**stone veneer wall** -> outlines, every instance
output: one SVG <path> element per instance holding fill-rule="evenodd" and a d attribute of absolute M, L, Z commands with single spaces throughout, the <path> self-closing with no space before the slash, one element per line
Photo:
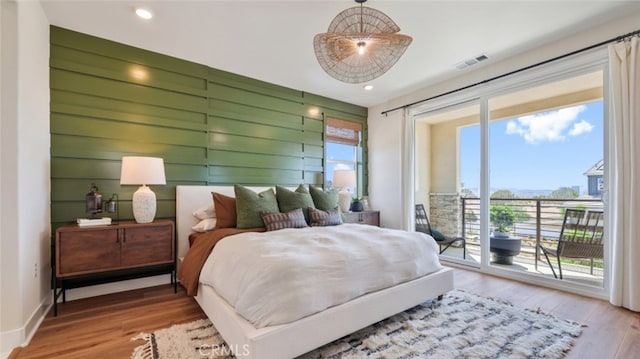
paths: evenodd
<path fill-rule="evenodd" d="M 431 226 L 437 229 L 447 236 L 459 236 L 461 232 L 462 217 L 461 210 L 461 199 L 459 193 L 430 193 L 430 200 L 429 217 Z"/>

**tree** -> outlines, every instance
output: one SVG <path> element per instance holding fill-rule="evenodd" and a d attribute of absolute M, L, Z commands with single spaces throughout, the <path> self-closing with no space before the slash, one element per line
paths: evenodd
<path fill-rule="evenodd" d="M 525 210 L 524 211 L 522 207 L 518 207 L 520 208 L 514 209 L 515 219 L 515 221 L 519 223 L 526 222 L 527 222 L 531 219 L 531 215 Z"/>
<path fill-rule="evenodd" d="M 578 197 L 579 195 L 573 188 L 567 187 L 560 187 L 550 193 L 549 198 L 556 199 L 570 199 Z"/>
<path fill-rule="evenodd" d="M 473 223 L 478 221 L 478 217 L 474 210 L 468 210 L 467 211 L 464 215 L 466 220 Z"/>
<path fill-rule="evenodd" d="M 508 199 L 513 198 L 517 198 L 517 197 L 512 191 L 504 189 L 493 192 L 490 197 L 491 198 Z"/>
<path fill-rule="evenodd" d="M 512 207 L 508 205 L 493 205 L 490 209 L 490 220 L 494 227 L 496 231 L 505 233 L 509 231 L 513 226 L 515 221 L 516 216 Z"/>
<path fill-rule="evenodd" d="M 504 189 L 496 191 L 494 192 L 490 195 L 491 200 L 492 199 L 497 199 L 499 200 L 493 200 L 492 203 L 497 204 L 506 204 L 510 202 L 508 201 L 501 201 L 500 199 L 510 199 L 517 198 L 517 197 L 512 191 Z"/>
<path fill-rule="evenodd" d="M 461 191 L 461 197 L 466 198 L 477 198 L 478 196 L 478 195 L 474 193 L 474 192 L 467 188 L 462 188 Z"/>

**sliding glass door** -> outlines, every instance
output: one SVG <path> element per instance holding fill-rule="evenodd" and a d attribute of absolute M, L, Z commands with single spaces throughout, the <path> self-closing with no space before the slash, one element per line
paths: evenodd
<path fill-rule="evenodd" d="M 542 80 L 531 77 L 519 84 L 513 79 L 508 86 L 498 86 L 432 102 L 412 109 L 414 152 L 414 203 L 423 207 L 437 238 L 463 237 L 466 242 L 454 242 L 450 247 L 440 244 L 442 260 L 480 267 L 483 271 L 521 278 L 531 277 L 534 282 L 545 282 L 579 291 L 590 286 L 598 293 L 604 293 L 606 274 L 605 245 L 606 207 L 603 203 L 605 159 L 604 144 L 606 121 L 604 110 L 605 92 L 603 85 L 605 73 L 601 63 L 568 73 L 557 73 Z"/>
<path fill-rule="evenodd" d="M 480 164 L 480 106 L 477 100 L 438 110 L 428 112 L 415 116 L 414 130 L 415 134 L 415 204 L 423 207 L 435 238 L 439 240 L 442 256 L 448 259 L 478 265 L 480 261 L 480 210 L 479 206 Z M 464 242 L 451 240 L 460 237 L 466 238 Z"/>
<path fill-rule="evenodd" d="M 598 70 L 515 91 L 511 91 L 488 99 L 490 122 L 489 128 L 490 204 L 490 224 L 493 231 L 490 236 L 491 266 L 505 270 L 526 272 L 560 280 L 560 271 L 564 281 L 603 287 L 603 251 L 600 233 L 592 233 L 591 225 L 602 226 L 602 219 L 599 224 L 588 223 L 590 214 L 603 213 L 602 199 L 604 155 L 603 71 Z M 564 222 L 568 209 L 580 209 L 577 227 Z"/>

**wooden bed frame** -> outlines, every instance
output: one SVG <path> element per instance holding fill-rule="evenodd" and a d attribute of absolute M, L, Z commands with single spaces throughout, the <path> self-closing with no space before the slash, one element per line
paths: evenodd
<path fill-rule="evenodd" d="M 287 324 L 266 327 L 258 329 L 236 313 L 234 309 L 209 286 L 200 285 L 196 299 L 199 304 L 225 340 L 230 349 L 239 357 L 258 359 L 272 359 L 293 358 L 381 320 L 417 305 L 428 299 L 439 296 L 453 289 L 453 271 L 447 267 L 437 272 L 389 288 L 364 295 L 343 304 L 332 307 L 324 311 Z M 189 247 L 188 237 L 197 221 L 191 213 L 212 203 L 211 191 L 234 196 L 233 186 L 176 186 L 176 213 L 178 241 L 178 257 L 183 257 Z M 263 191 L 265 187 L 253 187 L 253 191 Z"/>

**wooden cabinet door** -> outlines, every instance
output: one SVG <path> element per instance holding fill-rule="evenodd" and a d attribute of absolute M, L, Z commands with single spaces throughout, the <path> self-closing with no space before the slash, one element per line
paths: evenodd
<path fill-rule="evenodd" d="M 379 211 L 365 211 L 363 212 L 354 212 L 344 213 L 344 217 L 345 223 L 369 224 L 370 225 L 379 226 Z"/>
<path fill-rule="evenodd" d="M 117 269 L 120 265 L 120 246 L 117 229 L 113 228 L 78 231 L 59 232 L 56 241 L 56 259 L 57 263 L 56 268 L 57 276 L 61 277 L 98 272 L 114 269 Z"/>
<path fill-rule="evenodd" d="M 173 234 L 174 230 L 171 224 L 165 225 L 143 226 L 132 226 L 123 229 L 124 233 L 122 244 L 121 263 L 123 267 L 133 267 L 154 264 L 172 263 L 174 259 L 174 247 Z"/>
<path fill-rule="evenodd" d="M 361 212 L 360 223 L 373 225 L 375 226 L 379 226 L 379 212 L 377 211 L 370 211 L 366 212 Z"/>

